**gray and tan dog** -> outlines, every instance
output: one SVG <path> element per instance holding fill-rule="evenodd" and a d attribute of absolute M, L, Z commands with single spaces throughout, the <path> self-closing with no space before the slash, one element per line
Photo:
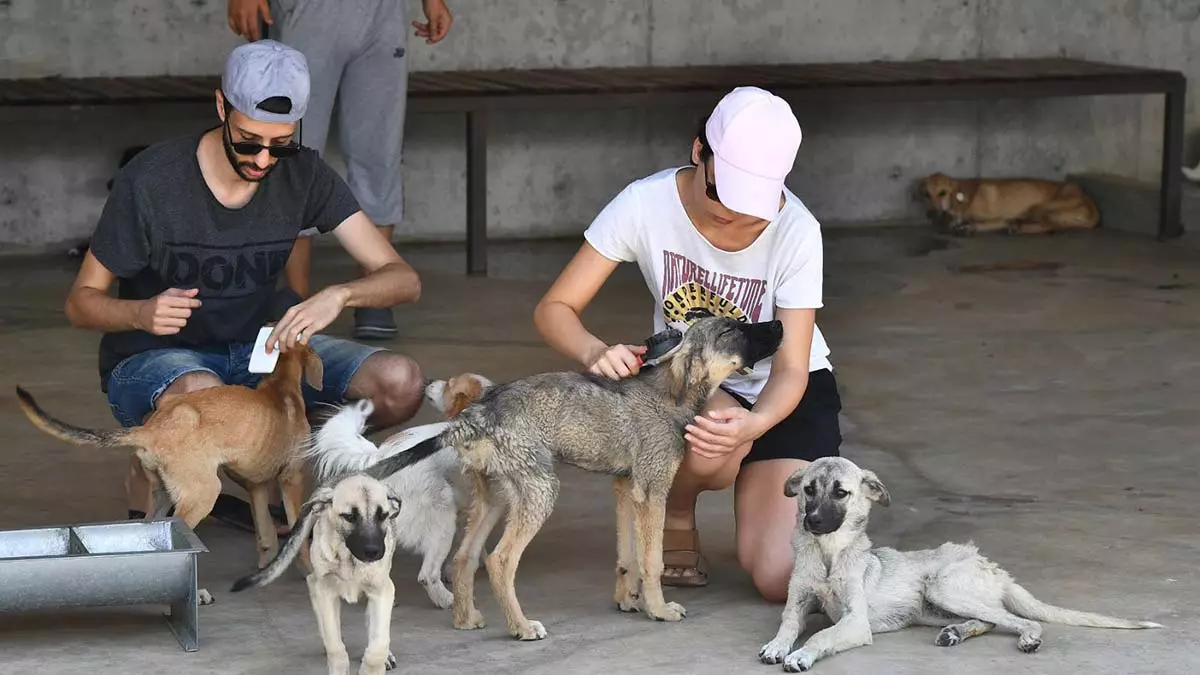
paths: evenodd
<path fill-rule="evenodd" d="M 1057 607 L 1039 601 L 999 566 L 980 555 L 973 544 L 946 543 L 934 549 L 905 552 L 886 547 L 874 548 L 865 531 L 873 502 L 888 507 L 891 496 L 875 474 L 842 457 L 821 458 L 793 474 L 785 484 L 784 494 L 798 499 L 798 521 L 793 538 L 795 562 L 781 624 L 774 639 L 760 649 L 759 659 L 767 664 L 783 663 L 785 672 L 807 671 L 818 660 L 852 648 L 872 644 L 873 635 L 916 625 L 941 627 L 934 644 L 950 647 L 999 627 L 1018 634 L 1018 649 L 1027 653 L 1036 651 L 1042 643 L 1042 621 L 1081 626 L 1127 629 L 1158 628 L 1162 625 L 1146 621 L 1133 621 Z M 806 615 L 814 611 L 823 612 L 835 623 L 811 636 L 799 650 L 792 649 L 804 626 Z"/>
<path fill-rule="evenodd" d="M 394 599 L 394 586 L 390 576 L 393 555 L 397 546 L 395 520 L 400 508 L 400 500 L 384 483 L 365 475 L 353 474 L 332 485 L 319 487 L 302 508 L 296 531 L 266 567 L 235 582 L 231 592 L 268 585 L 285 571 L 312 534 L 311 557 L 312 572 L 306 577 L 310 598 L 324 645 L 329 675 L 345 675 L 349 669 L 349 657 L 341 637 L 340 602 L 357 603 L 362 596 L 367 597 L 368 641 L 362 660 L 360 675 L 379 675 L 395 666 L 396 661 L 390 650 L 390 622 Z"/>
<path fill-rule="evenodd" d="M 506 528 L 486 564 L 493 591 L 505 614 L 510 634 L 521 640 L 537 640 L 548 635 L 543 625 L 524 616 L 513 587 L 521 554 L 553 511 L 560 485 L 553 466 L 559 461 L 589 471 L 613 476 L 618 528 L 618 552 L 615 599 L 621 611 L 644 611 L 653 620 L 678 621 L 686 615 L 683 606 L 665 601 L 661 588 L 663 531 L 666 496 L 686 450 L 683 430 L 726 377 L 775 353 L 784 336 L 781 322 L 746 323 L 711 316 L 697 321 L 685 332 L 678 350 L 660 365 L 640 371 L 637 376 L 617 381 L 588 373 L 564 372 L 540 374 L 492 387 L 451 422 L 447 431 L 407 451 L 383 460 L 366 471 L 377 477 L 387 476 L 447 447 L 454 447 L 474 492 L 467 528 L 454 559 L 453 614 L 455 628 L 476 629 L 486 625 L 474 601 L 474 578 L 486 538 L 507 511 Z M 626 531 L 633 524 L 633 541 Z"/>

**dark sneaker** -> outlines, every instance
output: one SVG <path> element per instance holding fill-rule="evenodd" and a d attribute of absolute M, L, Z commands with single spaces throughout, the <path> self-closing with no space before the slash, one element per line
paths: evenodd
<path fill-rule="evenodd" d="M 355 312 L 355 338 L 367 340 L 374 339 L 380 340 L 392 338 L 398 331 L 391 308 L 357 308 Z"/>

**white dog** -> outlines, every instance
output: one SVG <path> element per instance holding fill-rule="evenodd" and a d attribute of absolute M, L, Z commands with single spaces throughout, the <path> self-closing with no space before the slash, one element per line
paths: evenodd
<path fill-rule="evenodd" d="M 380 675 L 395 666 L 396 661 L 390 649 L 390 623 L 394 597 L 394 586 L 390 576 L 392 560 L 396 548 L 395 519 L 400 510 L 399 498 L 379 480 L 360 474 L 344 478 L 335 485 L 319 487 L 302 508 L 296 532 L 266 567 L 235 582 L 232 592 L 266 585 L 278 578 L 289 566 L 311 534 L 313 538 L 310 551 L 312 571 L 306 578 L 311 602 L 326 653 L 329 675 L 347 675 L 349 668 L 349 658 L 341 635 L 340 602 L 357 603 L 364 595 L 367 599 L 368 641 L 362 660 L 360 675 Z"/>
<path fill-rule="evenodd" d="M 401 499 L 400 513 L 396 521 L 397 543 L 406 550 L 424 555 L 418 579 L 435 605 L 443 609 L 451 606 L 453 598 L 443 579 L 443 571 L 454 543 L 460 505 L 464 503 L 462 485 L 452 478 L 461 475 L 457 455 L 451 448 L 409 469 L 389 476 L 384 483 Z M 367 420 L 373 410 L 372 401 L 365 399 L 344 406 L 312 435 L 306 453 L 312 461 L 318 481 L 325 482 L 340 476 L 361 471 L 384 458 L 406 451 L 422 441 L 441 433 L 449 424 L 444 422 L 428 424 L 404 429 L 377 446 L 363 435 Z M 433 381 L 425 389 L 425 399 L 448 418 L 452 418 L 494 384 L 485 377 L 469 373 L 449 379 Z"/>

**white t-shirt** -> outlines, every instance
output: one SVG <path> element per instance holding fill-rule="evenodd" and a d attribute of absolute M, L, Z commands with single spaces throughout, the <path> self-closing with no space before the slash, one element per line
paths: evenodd
<path fill-rule="evenodd" d="M 664 170 L 631 183 L 602 210 L 583 235 L 600 254 L 614 261 L 637 263 L 654 298 L 654 333 L 665 329 L 670 322 L 689 324 L 709 313 L 751 322 L 774 320 L 775 308 L 822 308 L 823 248 L 819 222 L 795 195 L 785 189 L 785 207 L 751 245 L 733 253 L 716 248 L 696 230 L 680 199 L 675 178 L 679 167 Z M 754 404 L 768 377 L 772 359 L 763 359 L 749 375 L 733 374 L 723 385 Z M 818 327 L 814 329 L 809 370 L 833 369 L 828 357 L 830 351 Z"/>

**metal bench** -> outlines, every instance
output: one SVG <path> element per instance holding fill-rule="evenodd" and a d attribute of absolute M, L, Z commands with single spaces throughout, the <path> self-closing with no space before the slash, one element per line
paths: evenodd
<path fill-rule="evenodd" d="M 467 274 L 487 274 L 486 167 L 488 115 L 493 112 L 533 108 L 587 109 L 644 107 L 649 105 L 712 106 L 727 90 L 740 85 L 756 85 L 777 93 L 797 105 L 832 103 L 875 103 L 1148 94 L 1165 95 L 1158 236 L 1163 241 L 1181 236 L 1181 171 L 1186 80 L 1179 71 L 1126 66 L 1063 58 L 1020 59 L 926 60 L 921 61 L 709 66 L 413 72 L 408 80 L 411 111 L 465 113 L 467 183 L 466 228 Z M 219 78 L 166 76 L 162 77 L 0 79 L 0 106 L 138 104 L 185 101 L 210 101 Z"/>

